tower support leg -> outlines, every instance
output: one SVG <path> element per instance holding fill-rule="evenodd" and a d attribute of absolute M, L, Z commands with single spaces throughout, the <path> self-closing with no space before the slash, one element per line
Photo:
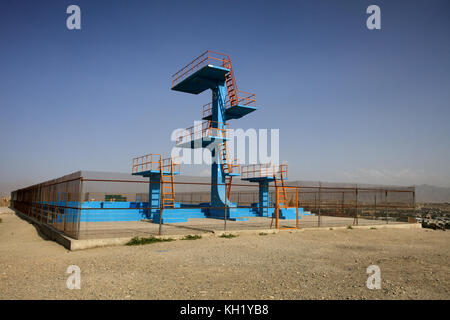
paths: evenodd
<path fill-rule="evenodd" d="M 159 223 L 160 204 L 161 194 L 161 176 L 159 175 L 153 175 L 148 179 L 150 180 L 149 189 L 149 207 L 151 208 L 149 211 L 148 217 L 154 221 L 155 223 Z"/>
<path fill-rule="evenodd" d="M 236 204 L 230 202 L 226 197 L 225 175 L 221 164 L 222 161 L 217 143 L 212 143 L 209 148 L 211 151 L 212 158 L 211 175 L 211 203 L 210 216 L 214 218 L 229 218 L 229 207 L 236 207 Z M 227 90 L 225 86 L 225 82 L 221 83 L 218 83 L 216 87 L 212 90 L 212 126 L 223 129 L 225 121 L 225 101 Z"/>
<path fill-rule="evenodd" d="M 268 217 L 269 215 L 269 207 L 270 203 L 269 190 L 269 182 L 266 180 L 262 180 L 264 181 L 259 181 L 259 213 L 261 216 Z"/>

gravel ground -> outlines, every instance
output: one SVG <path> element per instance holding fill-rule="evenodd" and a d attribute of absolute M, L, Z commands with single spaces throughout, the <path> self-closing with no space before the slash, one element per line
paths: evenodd
<path fill-rule="evenodd" d="M 176 241 L 132 247 L 124 246 L 100 248 L 71 252 L 51 241 L 44 240 L 32 225 L 16 216 L 8 209 L 0 207 L 0 299 L 450 299 L 450 232 L 422 229 L 322 230 L 293 233 L 289 231 L 265 235 L 244 235 L 229 239 L 213 237 L 190 241 Z M 366 286 L 366 268 L 374 263 L 381 268 L 382 286 L 380 290 L 369 290 Z M 81 270 L 81 290 L 70 290 L 66 288 L 66 281 L 69 275 L 65 273 L 68 265 L 78 265 Z"/>

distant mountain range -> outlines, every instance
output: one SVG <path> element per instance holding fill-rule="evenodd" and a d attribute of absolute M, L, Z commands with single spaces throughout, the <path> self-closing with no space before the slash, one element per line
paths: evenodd
<path fill-rule="evenodd" d="M 450 203 L 450 188 L 439 187 L 430 185 L 417 185 L 416 188 L 416 202 L 424 202 L 441 203 L 445 202 Z"/>

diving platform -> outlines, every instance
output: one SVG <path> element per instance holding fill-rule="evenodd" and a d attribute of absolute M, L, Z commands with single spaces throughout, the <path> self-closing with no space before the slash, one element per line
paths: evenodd
<path fill-rule="evenodd" d="M 176 138 L 176 147 L 183 148 L 206 148 L 212 145 L 220 144 L 228 140 L 227 135 L 228 127 L 226 124 L 213 121 L 205 121 L 195 125 L 182 131 Z"/>
<path fill-rule="evenodd" d="M 165 159 L 161 159 L 161 155 L 157 154 L 149 154 L 139 157 L 133 158 L 132 175 L 138 176 L 149 177 L 160 175 L 180 175 L 180 163 L 175 159 L 169 158 Z"/>
<path fill-rule="evenodd" d="M 172 86 L 172 90 L 177 91 L 194 94 L 198 94 L 208 89 L 213 89 L 217 82 L 221 82 L 225 81 L 225 76 L 230 70 L 226 68 L 215 66 L 210 64 L 202 67 L 197 71 L 194 72 L 183 79 L 183 75 L 189 74 L 182 74 L 175 78 L 176 85 Z"/>
<path fill-rule="evenodd" d="M 274 181 L 275 184 L 276 191 L 279 195 L 277 197 L 278 201 L 284 205 L 287 211 L 286 194 L 286 190 L 284 185 L 284 181 L 287 180 L 287 164 L 282 164 L 278 166 L 274 164 L 269 163 L 267 164 L 258 164 L 243 166 L 241 168 L 241 180 L 259 183 L 259 197 L 258 208 L 262 216 L 268 216 L 269 212 L 268 209 L 270 206 L 271 200 L 269 190 L 269 184 Z M 280 188 L 282 192 L 280 194 L 278 188 Z"/>
<path fill-rule="evenodd" d="M 258 164 L 243 166 L 241 169 L 241 180 L 253 182 L 270 182 L 274 181 L 276 176 L 279 175 L 280 171 L 285 172 L 284 165 L 277 166 L 273 164 L 267 163 L 269 164 Z M 282 175 L 283 180 L 287 180 L 287 175 Z"/>
<path fill-rule="evenodd" d="M 236 119 L 239 119 L 252 112 L 258 110 L 256 109 L 258 108 L 249 106 L 241 105 L 235 105 L 233 106 L 229 106 L 231 107 L 225 109 L 225 121 Z M 204 115 L 202 119 L 205 120 L 212 120 L 212 112 L 204 111 L 203 115 Z"/>
<path fill-rule="evenodd" d="M 217 84 L 226 81 L 226 75 L 230 73 L 231 71 L 230 57 L 226 55 L 208 50 L 199 56 L 186 65 L 172 76 L 172 90 L 177 91 L 194 94 L 198 94 L 208 89 L 214 89 Z"/>
<path fill-rule="evenodd" d="M 161 171 L 159 170 L 145 170 L 147 171 L 142 171 L 133 173 L 131 174 L 137 176 L 150 177 L 153 175 L 161 175 Z M 163 173 L 163 175 L 169 175 L 172 173 L 169 171 L 164 170 Z M 180 173 L 179 171 L 175 171 L 174 170 L 173 175 L 179 175 Z"/>
<path fill-rule="evenodd" d="M 234 104 L 230 103 L 229 97 L 225 100 L 225 104 L 224 121 L 239 119 L 257 110 L 255 94 L 246 92 L 241 90 L 237 90 L 236 96 L 236 100 Z M 203 106 L 202 111 L 202 120 L 212 120 L 213 110 L 212 103 L 208 103 Z"/>

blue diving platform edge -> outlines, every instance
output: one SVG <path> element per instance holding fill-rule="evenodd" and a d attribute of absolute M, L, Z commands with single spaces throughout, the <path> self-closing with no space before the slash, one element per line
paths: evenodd
<path fill-rule="evenodd" d="M 215 86 L 217 81 L 221 82 L 225 81 L 225 76 L 229 71 L 229 69 L 212 65 L 206 65 L 172 87 L 172 90 L 194 94 L 198 94 L 202 92 Z"/>
<path fill-rule="evenodd" d="M 228 140 L 230 139 L 222 137 L 214 136 L 208 136 L 206 137 L 200 138 L 189 141 L 182 143 L 174 145 L 179 148 L 189 148 L 193 149 L 200 148 L 205 148 L 210 145 L 214 143 L 218 144 Z"/>
<path fill-rule="evenodd" d="M 242 105 L 234 105 L 234 106 L 227 107 L 225 111 L 225 115 L 226 121 L 234 119 L 239 119 L 246 115 L 247 115 L 252 112 L 257 110 L 257 107 L 254 107 Z M 212 115 L 208 116 L 201 118 L 204 120 L 212 120 Z"/>
<path fill-rule="evenodd" d="M 265 181 L 270 182 L 274 181 L 274 177 L 272 176 L 265 176 L 263 177 L 257 177 L 245 178 L 241 178 L 241 180 L 243 180 L 251 182 L 261 182 Z M 288 179 L 283 179 L 286 180 Z"/>
<path fill-rule="evenodd" d="M 132 175 L 136 175 L 145 177 L 149 177 L 153 175 L 160 175 L 161 173 L 161 171 L 159 170 L 148 170 L 144 171 L 132 173 Z M 169 171 L 163 171 L 163 174 L 165 175 L 169 175 L 172 173 Z M 178 171 L 174 171 L 173 173 L 174 175 L 178 175 L 181 173 Z"/>

